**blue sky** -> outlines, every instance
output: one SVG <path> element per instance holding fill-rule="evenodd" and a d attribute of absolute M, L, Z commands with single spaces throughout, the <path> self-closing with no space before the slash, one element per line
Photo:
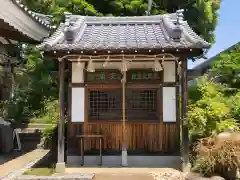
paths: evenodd
<path fill-rule="evenodd" d="M 219 11 L 219 21 L 215 31 L 216 39 L 216 43 L 212 46 L 207 55 L 208 59 L 209 58 L 215 55 L 234 44 L 240 41 L 240 8 L 239 10 L 240 4 L 240 0 L 222 0 L 221 7 Z M 193 62 L 189 61 L 189 68 L 191 68 L 198 64 L 202 63 L 205 60 L 197 60 L 197 61 L 193 63 Z"/>

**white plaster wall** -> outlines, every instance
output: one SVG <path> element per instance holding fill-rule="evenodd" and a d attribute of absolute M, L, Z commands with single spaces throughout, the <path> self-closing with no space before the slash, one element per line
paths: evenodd
<path fill-rule="evenodd" d="M 175 82 L 176 78 L 175 69 L 176 68 L 175 65 L 176 67 L 175 61 L 164 61 L 163 68 L 164 66 L 164 82 Z"/>
<path fill-rule="evenodd" d="M 163 87 L 163 122 L 176 122 L 176 87 Z"/>
<path fill-rule="evenodd" d="M 71 101 L 72 99 L 71 116 L 71 121 L 74 122 L 84 122 L 84 113 L 85 113 L 84 109 L 85 93 L 85 88 L 83 87 L 79 87 L 77 88 L 72 88 L 72 97 Z"/>
<path fill-rule="evenodd" d="M 71 99 L 72 103 L 71 112 L 71 121 L 74 122 L 84 122 L 84 112 L 85 102 L 84 104 L 85 98 L 85 88 L 83 87 L 72 87 L 72 91 L 71 95 L 72 95 Z M 72 64 L 72 83 L 84 83 L 84 63 L 80 63 L 74 62 Z"/>
<path fill-rule="evenodd" d="M 84 68 L 84 63 L 82 63 L 72 62 L 72 83 L 83 83 L 84 81 L 84 70 L 83 72 Z"/>

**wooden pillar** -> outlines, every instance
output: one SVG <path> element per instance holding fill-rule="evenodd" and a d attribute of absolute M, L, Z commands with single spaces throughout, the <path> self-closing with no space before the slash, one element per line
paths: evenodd
<path fill-rule="evenodd" d="M 185 122 L 186 117 L 187 119 L 188 107 L 188 83 L 187 70 L 188 68 L 187 63 L 187 58 L 182 58 L 181 61 L 182 70 L 181 71 L 181 102 L 182 106 L 181 110 L 182 128 L 182 151 L 183 165 L 182 170 L 185 171 L 189 171 L 189 138 L 188 127 L 186 123 Z"/>
<path fill-rule="evenodd" d="M 123 119 L 122 117 L 123 121 L 123 134 L 122 151 L 122 166 L 128 166 L 127 159 L 127 150 L 126 133 L 126 121 L 125 123 L 126 119 L 126 71 L 123 71 L 122 74 L 123 74 L 122 85 L 122 113 Z"/>
<path fill-rule="evenodd" d="M 178 150 L 179 154 L 181 154 L 181 137 L 180 132 L 181 134 L 181 125 L 180 106 L 181 108 L 180 101 L 181 103 L 180 99 L 181 95 L 180 97 L 180 88 L 181 90 L 180 86 L 181 86 L 180 80 L 179 67 L 180 65 L 178 61 L 176 62 L 175 63 L 175 74 L 176 80 L 175 78 L 177 86 L 176 87 L 176 118 L 177 132 L 176 136 L 177 140 L 177 147 L 176 147 Z"/>
<path fill-rule="evenodd" d="M 64 139 L 64 132 L 65 128 L 64 127 L 65 123 L 64 102 L 64 81 L 65 67 L 65 63 L 63 59 L 59 59 L 59 101 L 60 115 L 60 119 L 58 122 L 58 158 L 56 167 L 56 171 L 60 173 L 65 171 L 65 165 L 64 158 L 65 154 Z"/>

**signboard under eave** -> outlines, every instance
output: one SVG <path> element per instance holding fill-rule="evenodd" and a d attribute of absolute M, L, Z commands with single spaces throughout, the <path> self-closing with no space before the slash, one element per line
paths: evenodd
<path fill-rule="evenodd" d="M 103 83 L 120 83 L 122 78 L 122 76 L 121 72 L 117 71 L 98 71 L 94 72 L 87 72 L 86 75 L 86 83 L 98 83 L 96 82 Z M 142 70 L 144 71 L 138 70 L 131 70 L 127 72 L 127 82 L 137 82 L 141 81 L 142 82 L 146 81 L 151 82 L 155 81 L 159 82 L 162 81 L 162 73 L 160 72 L 156 72 L 149 70 Z"/>

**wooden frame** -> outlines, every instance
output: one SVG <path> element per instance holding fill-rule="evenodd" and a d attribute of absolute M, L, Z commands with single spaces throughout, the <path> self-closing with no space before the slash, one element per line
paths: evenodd
<path fill-rule="evenodd" d="M 128 133 L 132 132 L 133 133 L 142 132 L 149 128 L 153 131 L 151 128 L 156 129 L 159 134 L 160 139 L 155 142 L 160 144 L 158 147 L 150 143 L 148 146 L 150 152 L 154 152 L 163 153 L 170 152 L 180 154 L 180 123 L 178 107 L 179 99 L 178 101 L 179 85 L 179 80 L 177 70 L 177 63 L 175 60 L 175 68 L 176 82 L 163 82 L 164 76 L 163 71 L 159 72 L 162 74 L 162 81 L 137 81 L 130 83 L 127 80 L 126 88 L 138 88 L 142 89 L 157 88 L 158 99 L 158 106 L 160 107 L 158 113 L 160 118 L 156 121 L 126 121 L 127 135 L 127 146 L 129 151 L 136 151 L 139 147 L 141 150 L 141 144 L 135 144 L 134 145 L 134 141 L 139 141 L 137 136 L 141 137 L 141 140 L 148 137 L 144 137 L 140 134 L 136 134 L 136 137 L 130 137 Z M 85 104 L 85 116 L 84 123 L 69 123 L 69 139 L 73 140 L 73 146 L 69 147 L 71 149 L 79 145 L 75 137 L 78 133 L 91 134 L 99 134 L 99 132 L 103 133 L 104 137 L 103 146 L 103 152 L 106 152 L 109 148 L 117 151 L 121 151 L 121 144 L 122 140 L 117 140 L 117 137 L 122 137 L 121 132 L 122 125 L 122 121 L 103 121 L 98 120 L 96 121 L 88 119 L 88 110 L 87 112 L 88 103 L 86 99 Z M 176 122 L 163 122 L 163 116 L 162 87 L 176 87 L 176 109 L 177 107 L 176 116 Z M 87 100 L 88 94 L 88 90 L 92 88 L 97 89 L 105 89 L 114 88 L 121 89 L 121 82 L 116 82 L 104 83 L 98 82 L 94 83 L 86 82 L 84 83 L 70 83 L 68 87 L 81 87 L 85 86 L 85 97 Z M 89 142 L 85 142 L 85 152 L 93 148 L 98 148 L 98 145 L 91 140 L 87 141 Z M 99 70 L 102 71 L 111 71 L 120 72 L 117 70 L 106 69 L 108 70 Z M 153 137 L 153 133 L 151 139 L 156 139 L 157 137 Z M 138 71 L 145 71 L 140 69 L 135 70 Z M 107 132 L 111 134 L 111 136 L 107 135 Z M 111 144 L 109 139 L 108 141 L 109 137 L 112 141 Z M 170 132 L 171 136 L 168 136 Z M 118 132 L 118 134 L 113 134 Z M 132 142 L 133 144 L 128 144 Z M 140 128 L 137 130 L 136 128 Z"/>
<path fill-rule="evenodd" d="M 160 93 L 158 92 L 161 92 L 159 84 L 151 84 L 147 85 L 145 84 L 141 85 L 135 84 L 127 84 L 126 88 L 129 89 L 147 89 L 145 90 L 152 89 L 157 89 L 157 107 L 160 109 L 162 109 L 162 98 Z M 113 89 L 117 89 L 121 90 L 121 84 L 102 84 L 104 85 L 96 84 L 87 84 L 85 88 L 85 97 L 86 101 L 87 101 L 88 97 L 88 94 L 89 90 L 94 89 L 100 89 L 98 90 L 105 89 L 109 89 L 107 90 Z M 121 119 L 117 120 L 89 120 L 87 115 L 85 122 L 110 122 L 108 121 L 115 122 L 119 122 L 123 121 Z M 126 118 L 126 121 L 150 122 L 160 122 L 162 117 L 163 116 L 159 116 L 159 119 L 155 120 L 127 120 Z M 88 115 L 88 103 L 86 102 L 85 105 L 85 114 L 87 113 Z"/>
<path fill-rule="evenodd" d="M 179 150 L 177 149 L 179 141 L 176 137 L 176 130 L 177 126 L 176 123 L 142 122 L 126 122 L 126 136 L 128 151 L 131 152 L 136 152 L 149 153 L 147 152 L 162 154 L 166 153 L 170 154 L 172 153 L 179 154 Z M 76 135 L 80 134 L 81 129 L 86 126 L 86 134 L 93 134 L 97 135 L 100 134 L 104 136 L 103 143 L 103 153 L 108 154 L 109 151 L 112 151 L 116 153 L 121 151 L 122 147 L 122 122 L 109 122 L 88 122 L 87 127 L 85 123 L 71 123 L 70 128 L 69 134 L 73 135 L 69 137 L 72 141 L 72 145 L 69 150 L 77 151 L 80 156 L 80 141 L 77 140 Z M 92 149 L 99 149 L 99 144 L 91 140 L 85 142 L 85 146 L 84 151 L 88 152 Z M 131 136 L 134 131 L 135 136 Z"/>

